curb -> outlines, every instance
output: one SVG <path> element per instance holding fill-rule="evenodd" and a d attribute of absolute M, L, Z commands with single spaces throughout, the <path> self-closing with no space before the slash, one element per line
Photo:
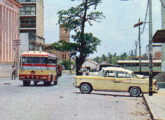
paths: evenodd
<path fill-rule="evenodd" d="M 0 78 L 10 78 L 12 77 L 6 76 L 0 76 Z"/>
<path fill-rule="evenodd" d="M 151 110 L 149 106 L 145 97 L 143 93 L 142 92 L 142 96 L 145 103 L 149 112 L 151 116 L 151 120 L 154 120 L 154 118 Z"/>

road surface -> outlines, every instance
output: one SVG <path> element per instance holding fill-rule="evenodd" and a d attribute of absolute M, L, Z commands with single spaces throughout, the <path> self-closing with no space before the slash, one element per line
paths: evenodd
<path fill-rule="evenodd" d="M 145 105 L 142 97 L 134 98 L 135 97 L 130 97 L 128 93 L 110 92 L 97 92 L 93 91 L 92 94 L 81 94 L 78 89 L 73 87 L 74 75 L 63 75 L 59 80 L 58 86 L 53 86 L 46 87 L 41 84 L 37 86 L 33 86 L 27 87 L 22 86 L 22 82 L 18 80 L 0 79 L 0 120 L 151 120 L 150 115 Z"/>

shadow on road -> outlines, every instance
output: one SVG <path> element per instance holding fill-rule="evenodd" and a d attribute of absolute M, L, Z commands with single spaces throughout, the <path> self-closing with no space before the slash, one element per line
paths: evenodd
<path fill-rule="evenodd" d="M 103 96 L 107 96 L 120 97 L 132 97 L 129 95 L 125 95 L 115 94 L 111 94 L 99 93 L 89 93 L 92 95 L 98 95 Z M 73 92 L 76 94 L 82 94 L 84 93 L 78 92 Z M 141 95 L 140 97 L 142 97 Z M 88 95 L 89 95 L 89 94 L 88 93 Z"/>
<path fill-rule="evenodd" d="M 37 84 L 39 85 L 35 85 L 25 86 L 21 85 L 18 87 L 28 87 L 26 88 L 35 87 L 52 87 L 57 85 L 51 85 L 47 86 L 42 84 Z"/>

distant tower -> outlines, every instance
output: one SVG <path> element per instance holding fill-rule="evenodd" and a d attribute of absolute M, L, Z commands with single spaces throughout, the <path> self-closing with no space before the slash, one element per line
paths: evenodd
<path fill-rule="evenodd" d="M 70 42 L 70 30 L 66 30 L 63 26 L 62 28 L 62 25 L 60 25 L 59 30 L 60 31 L 59 40 L 63 40 L 67 42 Z"/>

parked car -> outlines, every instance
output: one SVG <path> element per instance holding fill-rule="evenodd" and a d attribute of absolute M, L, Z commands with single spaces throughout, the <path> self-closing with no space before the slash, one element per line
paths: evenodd
<path fill-rule="evenodd" d="M 102 71 L 99 72 L 99 75 L 95 76 L 76 76 L 75 79 L 74 86 L 78 88 L 79 88 L 82 93 L 90 93 L 93 91 L 91 90 L 100 91 L 122 91 L 129 92 L 131 96 L 135 97 L 139 96 L 142 92 L 148 92 L 149 90 L 149 79 L 147 78 L 136 76 L 133 71 L 128 70 L 123 68 L 117 67 L 105 67 L 107 68 L 103 68 Z M 154 78 L 152 88 L 153 92 L 157 92 L 158 90 L 157 80 L 155 79 Z"/>

